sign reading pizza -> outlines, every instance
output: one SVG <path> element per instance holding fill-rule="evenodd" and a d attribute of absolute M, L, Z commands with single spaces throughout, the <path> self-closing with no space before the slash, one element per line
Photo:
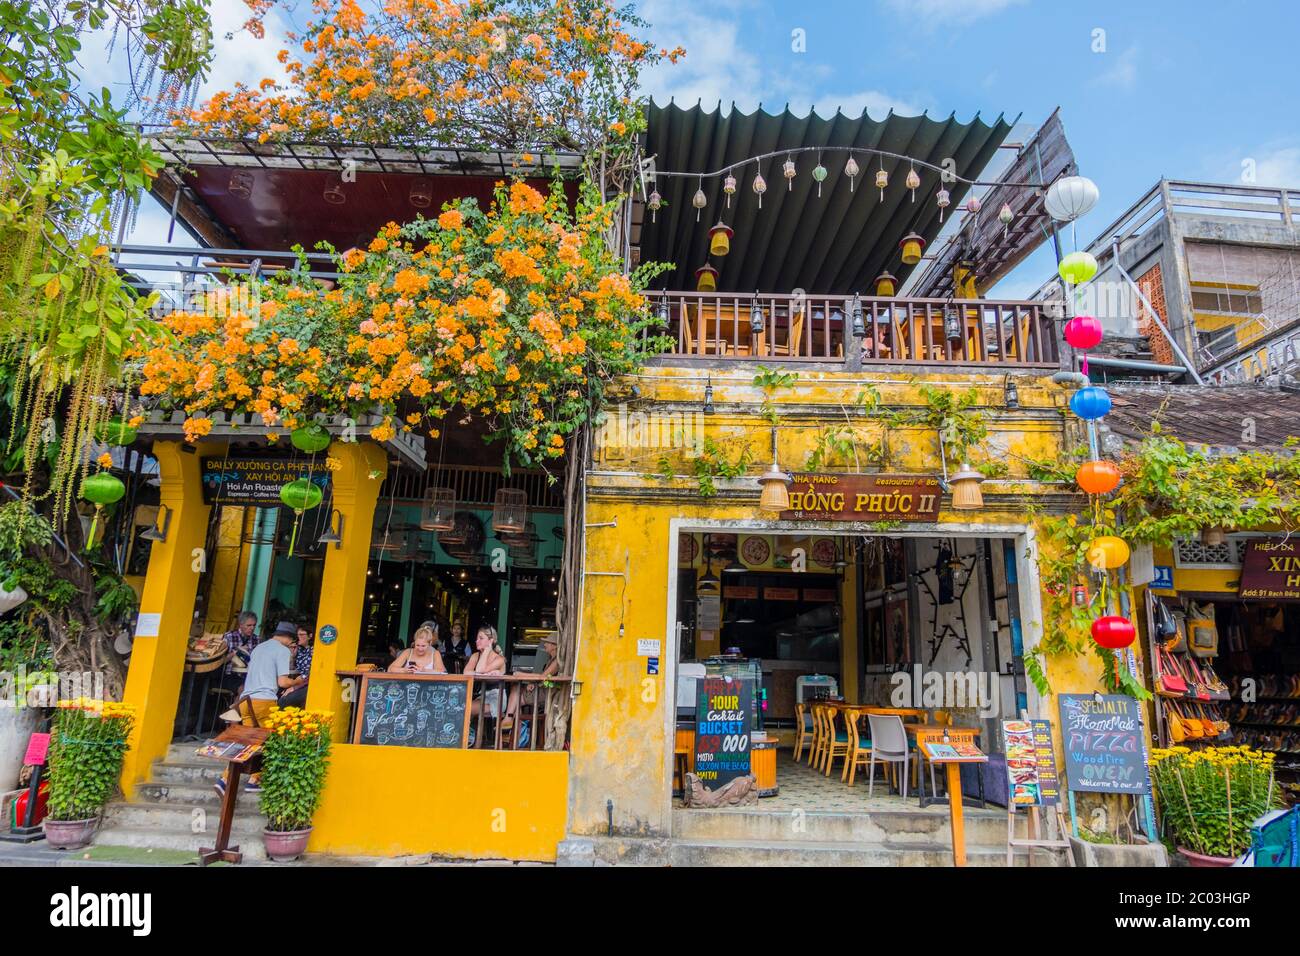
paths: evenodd
<path fill-rule="evenodd" d="M 812 474 L 799 473 L 794 475 L 790 493 L 790 509 L 780 516 L 785 519 L 823 519 L 853 521 L 923 521 L 937 518 L 942 491 L 938 478 L 911 475 Z"/>

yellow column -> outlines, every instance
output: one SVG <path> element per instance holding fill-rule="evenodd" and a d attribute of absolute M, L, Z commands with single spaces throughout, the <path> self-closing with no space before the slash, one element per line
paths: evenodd
<path fill-rule="evenodd" d="M 327 549 L 321 585 L 321 597 L 316 616 L 317 638 L 314 649 L 307 704 L 308 708 L 332 711 L 335 715 L 334 739 L 340 741 L 347 738 L 346 718 L 350 709 L 334 672 L 356 665 L 375 508 L 380 488 L 387 469 L 387 457 L 380 446 L 371 442 L 348 443 L 334 442 L 327 453 L 341 463 L 341 468 L 332 474 L 332 505 L 342 516 L 342 545 Z M 337 632 L 337 639 L 327 645 L 319 639 L 321 629 L 331 625 Z"/>
<path fill-rule="evenodd" d="M 953 265 L 954 291 L 954 297 L 958 299 L 978 299 L 979 295 L 976 285 L 976 279 L 974 269 L 969 263 L 959 261 Z"/>
<path fill-rule="evenodd" d="M 152 762 L 164 756 L 172 737 L 200 572 L 205 558 L 202 554 L 210 508 L 202 498 L 199 454 L 179 441 L 156 441 L 152 451 L 159 464 L 161 504 L 172 512 L 166 541 L 153 543 L 140 602 L 140 624 L 134 641 L 123 701 L 136 709 L 136 719 L 131 748 L 125 758 L 121 781 L 128 798 L 135 785 L 147 779 Z M 209 454 L 221 452 L 221 444 L 204 448 Z M 157 615 L 157 627 L 151 626 L 151 615 Z"/>

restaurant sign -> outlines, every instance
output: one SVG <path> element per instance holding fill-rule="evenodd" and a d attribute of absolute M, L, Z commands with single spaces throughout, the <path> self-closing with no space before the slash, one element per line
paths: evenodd
<path fill-rule="evenodd" d="M 782 519 L 822 519 L 852 521 L 924 521 L 937 519 L 942 491 L 937 477 L 910 475 L 818 474 L 796 473 L 790 489 L 790 509 L 781 514 Z"/>
<path fill-rule="evenodd" d="M 202 498 L 206 504 L 225 504 L 270 507 L 277 507 L 281 504 L 280 493 L 283 486 L 301 478 L 309 479 L 327 493 L 329 488 L 329 473 L 321 463 L 312 464 L 304 459 L 290 459 L 218 456 L 201 460 Z"/>
<path fill-rule="evenodd" d="M 1248 540 L 1244 555 L 1238 597 L 1243 600 L 1300 601 L 1300 540 L 1290 540 L 1283 538 L 1269 538 Z"/>

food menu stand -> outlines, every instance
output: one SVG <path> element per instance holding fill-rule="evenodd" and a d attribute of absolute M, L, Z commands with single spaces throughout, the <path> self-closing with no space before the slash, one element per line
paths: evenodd
<path fill-rule="evenodd" d="M 225 751 L 230 755 L 216 758 L 226 760 L 229 771 L 226 788 L 222 800 L 221 815 L 214 846 L 210 848 L 201 848 L 199 852 L 200 867 L 219 861 L 237 864 L 243 859 L 238 846 L 230 847 L 229 842 L 235 808 L 240 788 L 240 776 L 261 753 L 262 746 L 269 735 L 269 731 L 263 728 L 235 725 L 228 728 L 215 738 L 212 744 L 229 746 L 214 748 Z M 203 755 L 214 756 L 212 745 L 199 751 Z"/>
<path fill-rule="evenodd" d="M 441 683 L 456 683 L 464 685 L 464 714 L 460 730 L 458 749 L 467 749 L 471 718 L 471 709 L 468 703 L 474 697 L 474 677 L 466 675 L 354 670 L 335 671 L 337 679 L 353 683 L 354 691 L 351 696 L 351 711 L 349 719 L 350 732 L 348 742 L 355 744 L 364 743 L 362 731 L 362 721 L 370 683 L 391 681 Z M 504 682 L 495 682 L 503 695 L 508 694 L 508 685 Z"/>
<path fill-rule="evenodd" d="M 903 728 L 908 735 L 915 737 L 918 750 L 925 741 L 968 747 L 978 750 L 977 739 L 980 731 L 976 728 L 926 723 L 905 723 Z M 918 801 L 921 808 L 944 801 L 936 794 L 926 797 L 924 791 L 924 775 L 918 767 Z M 983 808 L 986 804 L 983 798 L 983 782 L 981 778 L 979 807 Z M 952 799 L 951 786 L 949 785 L 948 800 Z M 959 781 L 957 797 L 961 797 Z M 983 761 L 972 762 L 987 762 L 986 756 Z"/>
<path fill-rule="evenodd" d="M 944 765 L 949 802 L 952 844 L 955 866 L 963 868 L 966 864 L 963 812 L 963 802 L 960 783 L 960 765 L 964 763 L 985 763 L 989 758 L 972 743 L 955 743 L 951 732 L 949 742 L 944 742 L 942 736 L 918 738 L 918 746 L 930 762 Z"/>

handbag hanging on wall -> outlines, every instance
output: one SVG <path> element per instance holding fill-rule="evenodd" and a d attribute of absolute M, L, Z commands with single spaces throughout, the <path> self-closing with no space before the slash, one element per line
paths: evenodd
<path fill-rule="evenodd" d="M 1219 636 L 1215 620 L 1213 604 L 1199 606 L 1193 602 L 1189 606 L 1186 625 L 1187 633 L 1187 645 L 1191 654 L 1201 658 L 1216 657 L 1218 653 Z"/>
<path fill-rule="evenodd" d="M 1157 672 L 1156 677 L 1157 692 L 1167 697 L 1183 697 L 1187 692 L 1188 688 L 1186 680 L 1177 670 L 1176 665 L 1168 651 L 1162 650 L 1157 644 L 1154 648 Z"/>

